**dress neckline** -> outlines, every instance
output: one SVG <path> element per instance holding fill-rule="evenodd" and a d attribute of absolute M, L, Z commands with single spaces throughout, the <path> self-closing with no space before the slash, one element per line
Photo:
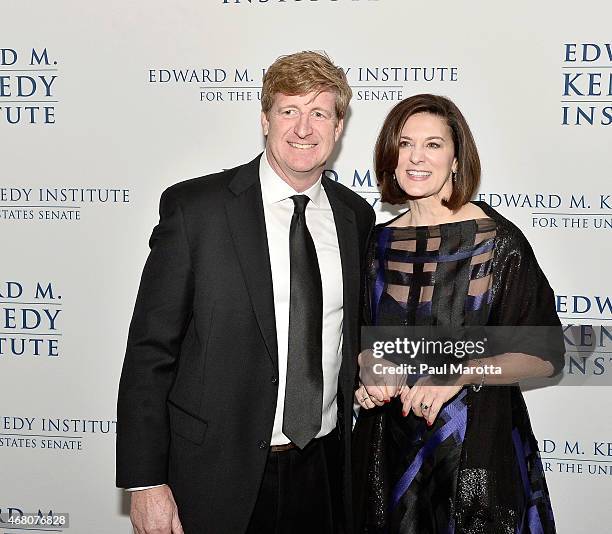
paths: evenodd
<path fill-rule="evenodd" d="M 480 222 L 492 221 L 493 219 L 487 216 L 488 217 L 482 217 L 449 222 L 445 223 L 441 223 L 432 225 L 414 225 L 400 226 L 382 225 L 382 228 L 386 228 L 396 230 L 416 229 L 423 228 L 435 228 L 447 226 L 457 225 L 465 223 L 474 223 L 478 224 Z"/>

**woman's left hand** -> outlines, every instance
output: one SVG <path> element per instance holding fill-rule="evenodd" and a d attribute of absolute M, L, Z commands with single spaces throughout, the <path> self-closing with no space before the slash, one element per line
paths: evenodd
<path fill-rule="evenodd" d="M 429 377 L 425 377 L 418 380 L 412 388 L 402 391 L 400 397 L 403 404 L 403 415 L 407 416 L 411 409 L 416 416 L 425 418 L 428 426 L 432 425 L 444 403 L 456 396 L 463 387 L 459 385 L 434 385 Z"/>

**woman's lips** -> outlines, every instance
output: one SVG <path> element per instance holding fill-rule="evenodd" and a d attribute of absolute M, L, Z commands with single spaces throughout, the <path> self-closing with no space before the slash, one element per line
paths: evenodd
<path fill-rule="evenodd" d="M 430 177 L 432 173 L 428 171 L 427 171 L 408 170 L 410 171 L 406 171 L 406 175 L 407 175 L 409 179 L 416 181 L 422 181 L 426 180 Z"/>

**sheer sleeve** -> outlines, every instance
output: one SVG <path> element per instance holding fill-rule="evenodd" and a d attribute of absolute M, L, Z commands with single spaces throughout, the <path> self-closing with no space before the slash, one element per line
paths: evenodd
<path fill-rule="evenodd" d="M 502 224 L 498 225 L 498 232 L 493 269 L 494 278 L 493 285 L 494 299 L 489 320 L 489 326 L 511 326 L 520 328 L 514 329 L 509 351 L 533 355 L 550 362 L 554 369 L 554 374 L 558 374 L 563 368 L 565 349 L 561 324 L 556 311 L 554 293 L 539 265 L 530 244 L 518 228 L 504 219 Z"/>

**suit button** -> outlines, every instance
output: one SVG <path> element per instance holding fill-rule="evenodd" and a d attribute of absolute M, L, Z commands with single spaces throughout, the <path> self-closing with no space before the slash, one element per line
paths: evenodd
<path fill-rule="evenodd" d="M 271 383 L 273 384 L 277 384 L 278 382 L 278 378 L 275 376 L 274 375 L 271 379 Z"/>
<path fill-rule="evenodd" d="M 262 440 L 260 441 L 259 441 L 258 445 L 260 449 L 264 449 L 268 448 L 268 443 L 266 441 Z"/>

